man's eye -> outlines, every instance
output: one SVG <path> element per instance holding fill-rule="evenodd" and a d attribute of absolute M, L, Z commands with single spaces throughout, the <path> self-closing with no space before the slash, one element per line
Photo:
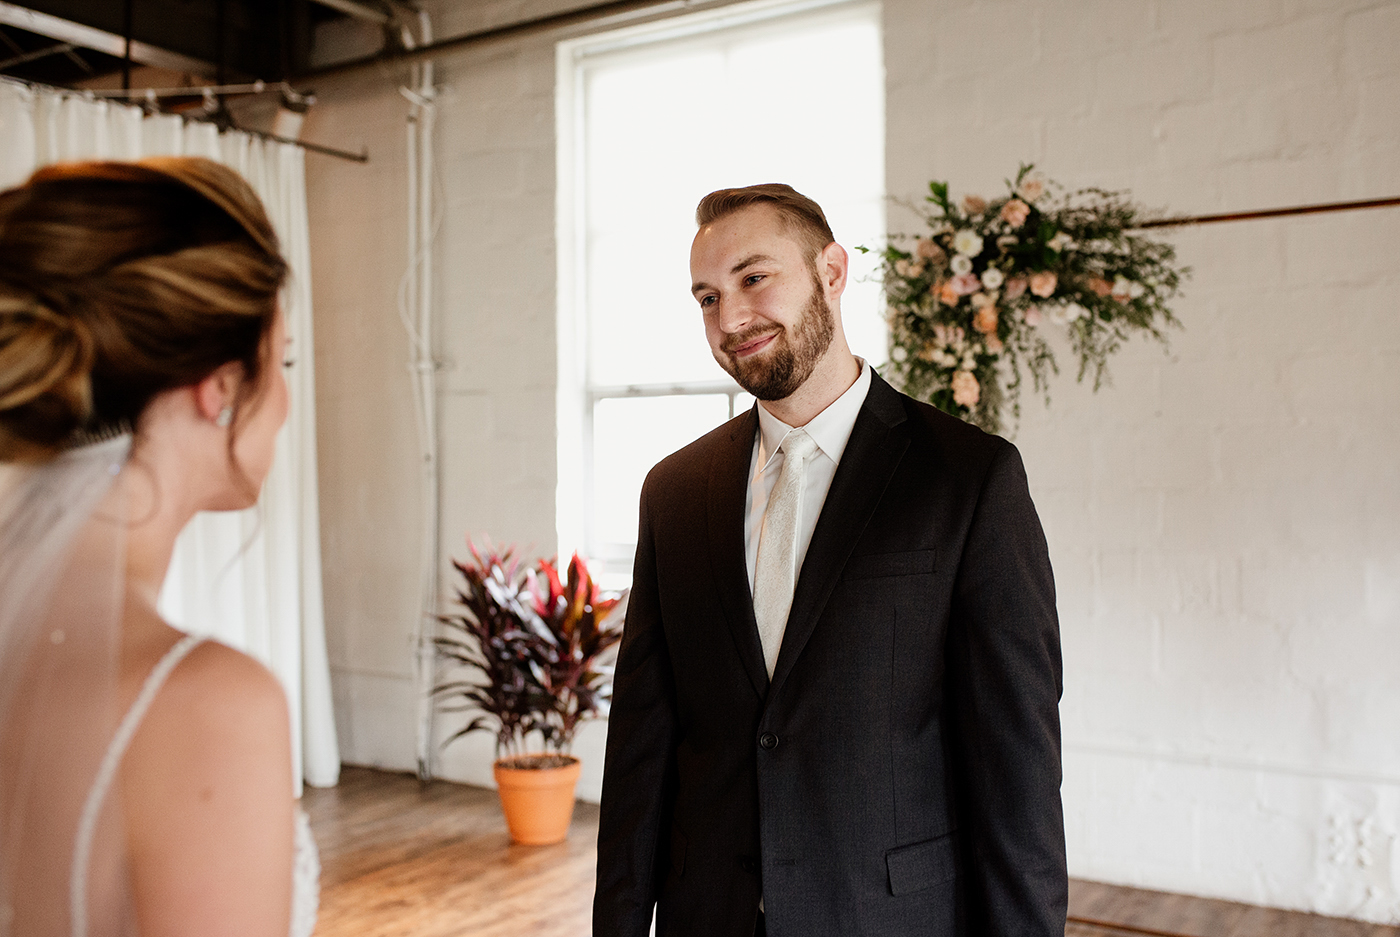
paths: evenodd
<path fill-rule="evenodd" d="M 747 276 L 744 281 L 746 285 L 751 285 L 765 278 L 766 275 L 758 274 Z"/>
<path fill-rule="evenodd" d="M 713 295 L 707 295 L 700 298 L 699 303 L 703 308 L 711 305 L 718 299 Z"/>

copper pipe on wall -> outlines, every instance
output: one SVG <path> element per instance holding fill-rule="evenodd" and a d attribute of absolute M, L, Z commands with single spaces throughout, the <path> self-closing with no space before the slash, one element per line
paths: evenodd
<path fill-rule="evenodd" d="M 1326 203 L 1285 208 L 1194 216 L 1173 217 L 1144 222 L 1134 226 L 1135 229 L 1182 226 L 1231 221 L 1253 220 L 1267 218 L 1354 210 L 1372 208 L 1400 206 L 1400 197 Z"/>

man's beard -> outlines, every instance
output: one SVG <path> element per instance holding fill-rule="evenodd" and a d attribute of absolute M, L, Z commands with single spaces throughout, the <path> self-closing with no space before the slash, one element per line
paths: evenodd
<path fill-rule="evenodd" d="M 811 295 L 795 327 L 791 331 L 781 326 L 769 350 L 747 359 L 736 359 L 732 350 L 773 330 L 773 323 L 760 323 L 750 329 L 727 338 L 722 345 L 723 355 L 716 357 L 720 364 L 743 388 L 759 400 L 769 401 L 786 399 L 805 383 L 833 340 L 835 331 L 835 316 L 824 295 L 819 278 L 813 272 Z"/>

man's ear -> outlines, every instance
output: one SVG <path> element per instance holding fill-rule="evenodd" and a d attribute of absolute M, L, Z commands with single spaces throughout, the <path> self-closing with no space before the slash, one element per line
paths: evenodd
<path fill-rule="evenodd" d="M 828 300 L 841 296 L 847 284 L 849 269 L 849 260 L 846 250 L 833 240 L 819 254 L 817 260 L 817 269 L 821 278 Z"/>
<path fill-rule="evenodd" d="M 242 378 L 243 368 L 239 362 L 229 362 L 216 369 L 193 387 L 195 402 L 200 415 L 212 422 L 218 422 L 220 415 L 226 407 L 233 407 Z"/>

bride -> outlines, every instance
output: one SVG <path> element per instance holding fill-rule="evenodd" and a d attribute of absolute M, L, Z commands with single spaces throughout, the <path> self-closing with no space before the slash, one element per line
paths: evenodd
<path fill-rule="evenodd" d="M 162 621 L 155 606 L 179 531 L 200 510 L 240 510 L 256 503 L 289 402 L 282 368 L 287 339 L 277 298 L 287 270 L 270 223 L 252 190 L 232 171 L 207 160 L 184 158 L 127 163 L 73 163 L 40 170 L 24 185 L 0 194 L 0 796 L 0 937 L 249 936 L 310 934 L 315 912 L 315 856 L 303 818 L 295 808 L 287 704 L 278 680 L 256 661 L 224 645 L 185 636 Z"/>

